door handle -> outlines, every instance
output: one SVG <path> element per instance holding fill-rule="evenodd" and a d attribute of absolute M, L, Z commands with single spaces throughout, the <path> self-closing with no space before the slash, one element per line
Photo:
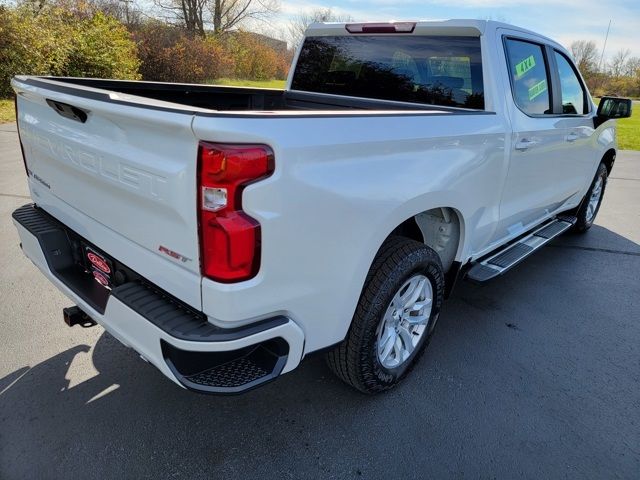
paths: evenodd
<path fill-rule="evenodd" d="M 530 140 L 525 138 L 519 141 L 515 144 L 515 150 L 520 151 L 525 151 L 537 144 L 538 142 L 534 140 Z"/>
<path fill-rule="evenodd" d="M 574 132 L 572 132 L 567 135 L 566 140 L 568 142 L 573 142 L 579 139 L 580 138 L 578 134 Z"/>

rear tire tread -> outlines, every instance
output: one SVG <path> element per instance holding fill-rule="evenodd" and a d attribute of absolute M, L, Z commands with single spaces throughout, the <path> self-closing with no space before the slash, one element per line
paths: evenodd
<path fill-rule="evenodd" d="M 383 289 L 383 284 L 394 272 L 394 267 L 401 263 L 406 258 L 417 252 L 428 255 L 431 261 L 436 263 L 441 268 L 429 270 L 436 277 L 438 300 L 434 299 L 434 312 L 438 313 L 444 286 L 444 278 L 439 258 L 435 252 L 422 243 L 402 237 L 389 237 L 379 251 L 367 275 L 364 287 L 354 315 L 350 329 L 345 340 L 331 351 L 327 353 L 326 357 L 329 368 L 342 380 L 364 393 L 374 393 L 390 389 L 410 371 L 425 349 L 428 339 L 416 354 L 410 364 L 393 385 L 381 385 L 374 376 L 372 371 L 368 371 L 361 367 L 368 362 L 366 358 L 367 353 L 362 347 L 366 340 L 364 337 L 368 332 L 367 324 L 371 321 L 368 317 L 380 301 L 379 294 Z"/>

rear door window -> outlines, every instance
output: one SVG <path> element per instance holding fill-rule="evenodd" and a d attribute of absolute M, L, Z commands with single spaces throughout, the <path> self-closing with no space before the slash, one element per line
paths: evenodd
<path fill-rule="evenodd" d="M 292 82 L 293 90 L 408 102 L 479 109 L 484 109 L 484 95 L 480 43 L 479 37 L 374 35 L 308 37 L 303 44 Z"/>
<path fill-rule="evenodd" d="M 529 115 L 546 114 L 552 113 L 549 87 L 550 83 L 548 76 L 548 71 L 542 45 L 513 39 L 506 39 L 507 56 L 514 99 L 518 107 L 525 113 Z"/>
<path fill-rule="evenodd" d="M 558 71 L 560 82 L 562 109 L 562 114 L 583 114 L 588 113 L 588 105 L 586 101 L 586 93 L 571 62 L 565 56 L 559 52 L 555 51 L 555 59 L 558 67 Z"/>

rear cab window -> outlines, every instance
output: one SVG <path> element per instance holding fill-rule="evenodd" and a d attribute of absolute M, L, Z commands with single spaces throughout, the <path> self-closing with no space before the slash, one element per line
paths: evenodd
<path fill-rule="evenodd" d="M 359 35 L 355 36 L 335 36 L 307 37 L 301 49 L 291 85 L 292 90 L 358 97 L 484 110 L 484 93 L 480 41 L 480 37 L 439 36 Z"/>
<path fill-rule="evenodd" d="M 522 40 L 517 40 L 508 38 L 505 42 L 511 83 L 514 100 L 517 106 L 527 115 L 540 115 L 553 113 L 550 92 L 550 81 L 544 53 L 544 49 L 542 45 Z"/>

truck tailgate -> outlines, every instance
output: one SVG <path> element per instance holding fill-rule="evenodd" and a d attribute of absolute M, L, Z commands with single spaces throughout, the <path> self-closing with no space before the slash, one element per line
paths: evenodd
<path fill-rule="evenodd" d="M 104 92 L 98 97 L 94 88 L 70 86 L 59 89 L 57 82 L 39 82 L 37 86 L 15 79 L 12 84 L 17 93 L 18 125 L 29 174 L 29 185 L 34 202 L 55 216 L 58 211 L 84 225 L 93 221 L 100 225 L 95 232 L 107 229 L 131 244 L 131 252 L 145 250 L 139 261 L 131 258 L 128 266 L 155 280 L 178 268 L 191 274 L 177 276 L 192 279 L 192 285 L 184 285 L 198 296 L 187 299 L 190 304 L 199 307 L 199 254 L 196 203 L 197 142 L 191 130 L 192 112 L 104 101 L 106 95 L 123 96 Z M 102 241 L 93 234 L 91 240 L 106 252 L 114 255 L 110 243 L 114 237 L 110 232 Z"/>

